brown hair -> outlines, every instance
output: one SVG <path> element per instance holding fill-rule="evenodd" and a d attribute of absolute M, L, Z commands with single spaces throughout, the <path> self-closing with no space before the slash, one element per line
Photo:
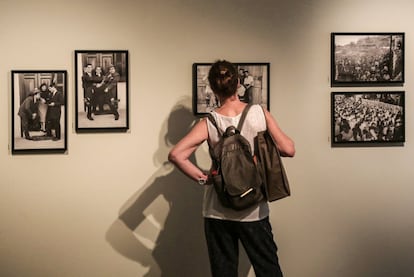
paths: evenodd
<path fill-rule="evenodd" d="M 235 66 L 231 63 L 225 60 L 217 60 L 212 66 L 210 70 L 208 75 L 208 79 L 210 86 L 214 93 L 221 97 L 229 97 L 236 93 L 237 89 L 238 81 L 238 73 Z"/>

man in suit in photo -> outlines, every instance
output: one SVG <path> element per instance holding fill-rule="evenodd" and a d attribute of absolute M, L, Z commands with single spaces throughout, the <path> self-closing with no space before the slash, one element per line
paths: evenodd
<path fill-rule="evenodd" d="M 110 64 L 109 68 L 109 72 L 105 75 L 103 80 L 102 83 L 98 84 L 97 87 L 101 89 L 103 93 L 104 103 L 109 105 L 111 111 L 114 115 L 116 120 L 120 119 L 119 118 L 119 114 L 117 108 L 117 86 L 120 79 L 120 75 L 116 70 L 115 66 Z"/>
<path fill-rule="evenodd" d="M 84 91 L 84 100 L 86 105 L 87 111 L 87 117 L 89 120 L 93 120 L 92 115 L 92 110 L 95 106 L 95 97 L 96 99 L 94 88 L 95 80 L 92 74 L 92 64 L 87 64 L 84 70 L 84 72 L 82 76 L 82 84 Z"/>
<path fill-rule="evenodd" d="M 46 128 L 47 136 L 53 137 L 53 140 L 61 140 L 61 128 L 60 124 L 61 112 L 61 106 L 64 105 L 64 97 L 62 92 L 58 91 L 55 84 L 51 84 L 49 87 L 49 93 L 47 101 L 48 107 L 46 118 Z M 52 136 L 52 130 L 56 131 L 55 132 L 56 135 Z"/>
<path fill-rule="evenodd" d="M 22 103 L 19 108 L 18 115 L 20 116 L 21 120 L 21 125 L 22 131 L 24 135 L 26 140 L 32 140 L 32 138 L 29 133 L 30 127 L 38 118 L 39 120 L 38 105 L 40 97 L 40 90 L 36 89 L 31 93 L 30 93 L 28 97 L 26 97 Z"/>

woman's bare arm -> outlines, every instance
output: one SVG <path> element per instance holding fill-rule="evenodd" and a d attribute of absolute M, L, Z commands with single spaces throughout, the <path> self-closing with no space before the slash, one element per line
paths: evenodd
<path fill-rule="evenodd" d="M 199 168 L 191 162 L 189 158 L 196 149 L 208 138 L 208 134 L 207 125 L 206 119 L 203 119 L 194 126 L 191 131 L 176 144 L 170 152 L 168 156 L 169 161 L 171 162 L 185 174 L 192 179 L 196 181 L 202 179 L 207 180 L 208 176 Z"/>
<path fill-rule="evenodd" d="M 269 132 L 274 139 L 277 145 L 281 155 L 285 157 L 293 157 L 295 154 L 295 148 L 293 140 L 284 133 L 279 126 L 276 121 L 270 113 L 269 111 L 265 110 L 265 116 L 267 124 L 267 127 Z"/>

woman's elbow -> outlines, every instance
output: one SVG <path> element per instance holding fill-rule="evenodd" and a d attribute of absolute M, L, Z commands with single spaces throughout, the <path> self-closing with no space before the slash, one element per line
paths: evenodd
<path fill-rule="evenodd" d="M 177 153 L 173 150 L 169 152 L 168 157 L 169 162 L 174 163 L 172 164 L 176 164 L 178 159 Z"/>
<path fill-rule="evenodd" d="M 281 156 L 286 157 L 294 157 L 296 152 L 295 147 L 293 142 L 288 145 L 287 145 L 281 149 L 280 150 Z"/>
<path fill-rule="evenodd" d="M 295 149 L 296 148 L 294 148 L 290 149 L 290 150 L 286 152 L 286 157 L 294 157 L 296 152 Z"/>

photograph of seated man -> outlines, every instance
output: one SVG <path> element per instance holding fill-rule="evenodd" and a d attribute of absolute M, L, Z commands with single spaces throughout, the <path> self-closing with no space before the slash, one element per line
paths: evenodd
<path fill-rule="evenodd" d="M 85 98 L 84 99 L 87 111 L 87 118 L 90 120 L 94 120 L 91 114 L 97 115 L 113 113 L 115 121 L 119 119 L 118 107 L 117 90 L 117 86 L 120 79 L 120 74 L 116 72 L 116 69 L 114 65 L 109 65 L 109 71 L 107 74 L 103 74 L 102 67 L 98 66 L 93 70 L 92 64 L 88 64 L 84 69 L 84 73 L 82 77 L 82 85 L 84 90 Z M 105 104 L 109 108 L 109 112 L 105 110 Z"/>
<path fill-rule="evenodd" d="M 98 97 L 97 105 L 99 109 L 99 113 L 105 113 L 104 106 L 105 104 L 109 106 L 110 112 L 114 115 L 114 119 L 117 120 L 119 119 L 118 107 L 117 90 L 117 86 L 120 79 L 120 74 L 116 72 L 116 69 L 114 65 L 110 65 L 108 73 L 104 75 L 103 79 L 100 83 L 96 83 L 96 90 Z"/>
<path fill-rule="evenodd" d="M 128 50 L 75 50 L 76 86 L 76 119 L 75 128 L 77 132 L 122 132 L 129 129 L 128 78 Z"/>
<path fill-rule="evenodd" d="M 94 114 L 104 113 L 104 107 L 103 102 L 104 102 L 102 90 L 96 88 L 97 84 L 102 83 L 102 82 L 104 78 L 104 74 L 103 70 L 101 66 L 96 66 L 96 67 L 92 72 L 93 79 L 95 88 L 94 91 L 94 99 L 92 106 L 92 110 Z"/>

